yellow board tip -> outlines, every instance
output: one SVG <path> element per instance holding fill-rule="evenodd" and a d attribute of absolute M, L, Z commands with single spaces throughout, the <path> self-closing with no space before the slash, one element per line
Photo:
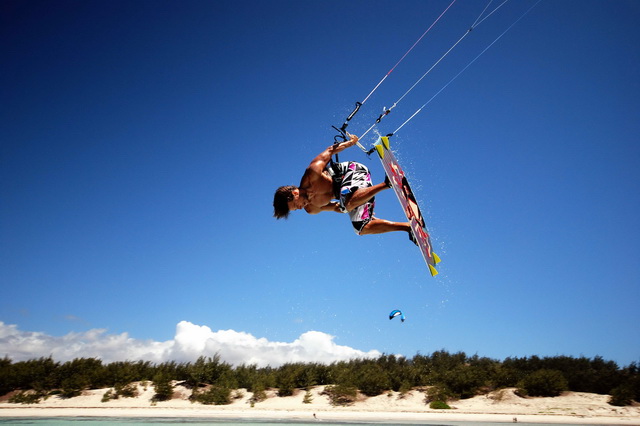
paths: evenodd
<path fill-rule="evenodd" d="M 438 272 L 434 266 L 429 264 L 429 269 L 432 276 L 436 276 L 438 273 Z"/>
<path fill-rule="evenodd" d="M 380 158 L 384 158 L 384 151 L 382 145 L 378 145 L 380 144 L 374 146 L 380 157 Z"/>
<path fill-rule="evenodd" d="M 390 149 L 390 145 L 389 138 L 390 137 L 384 136 L 380 138 L 385 148 L 388 150 Z"/>
<path fill-rule="evenodd" d="M 441 260 L 437 254 L 433 252 L 432 251 L 432 256 L 434 260 L 435 263 L 437 264 L 441 262 Z"/>

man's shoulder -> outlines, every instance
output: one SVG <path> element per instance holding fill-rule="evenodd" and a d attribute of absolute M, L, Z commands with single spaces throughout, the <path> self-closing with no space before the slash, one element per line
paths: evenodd
<path fill-rule="evenodd" d="M 324 171 L 324 167 L 319 167 L 313 163 L 308 166 L 303 175 L 302 179 L 303 183 L 306 180 L 312 182 L 318 179 L 319 175 L 320 177 Z"/>

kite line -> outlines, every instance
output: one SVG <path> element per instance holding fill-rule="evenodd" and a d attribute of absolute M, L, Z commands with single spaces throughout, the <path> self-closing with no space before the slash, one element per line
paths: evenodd
<path fill-rule="evenodd" d="M 399 103 L 439 64 L 443 61 L 443 59 L 461 43 L 471 32 L 492 15 L 506 3 L 510 0 L 505 0 L 489 13 L 483 17 L 493 0 L 490 0 L 481 13 L 471 26 L 466 31 L 433 65 L 410 87 L 398 100 L 394 102 L 390 108 L 383 108 L 383 112 L 376 120 L 360 137 L 361 139 L 365 136 L 375 127 L 380 123 L 383 118 L 390 114 L 392 110 L 396 108 Z M 366 154 L 372 152 L 365 149 Z M 492 44 L 498 40 L 495 40 Z"/>
<path fill-rule="evenodd" d="M 492 42 L 460 71 L 439 90 L 424 104 L 415 112 L 393 132 L 388 135 L 391 136 L 398 132 L 405 125 L 419 113 L 436 97 L 444 90 L 455 80 L 468 68 L 501 38 L 514 26 L 536 6 L 543 0 L 539 0 L 534 4 L 526 11 Z"/>
<path fill-rule="evenodd" d="M 346 119 L 340 128 L 333 126 L 332 127 L 340 133 L 335 137 L 334 140 L 336 143 L 338 139 L 347 140 L 346 133 L 346 129 L 350 121 L 359 110 L 380 86 L 395 69 L 415 47 L 420 42 L 457 0 L 453 0 L 446 8 L 404 54 L 400 59 L 385 75 L 374 87 L 361 103 L 356 101 L 355 108 Z M 357 144 L 362 150 L 367 151 L 359 142 Z"/>

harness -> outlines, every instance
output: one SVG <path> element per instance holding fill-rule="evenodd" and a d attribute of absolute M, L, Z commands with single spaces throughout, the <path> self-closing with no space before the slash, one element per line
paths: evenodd
<path fill-rule="evenodd" d="M 333 195 L 335 199 L 340 199 L 340 192 L 342 180 L 344 176 L 344 173 L 339 163 L 330 160 L 325 169 L 328 172 L 332 179 L 332 189 Z"/>

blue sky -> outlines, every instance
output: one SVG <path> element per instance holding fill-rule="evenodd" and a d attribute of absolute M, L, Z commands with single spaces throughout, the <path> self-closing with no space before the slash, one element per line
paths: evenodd
<path fill-rule="evenodd" d="M 640 74 L 640 4 L 633 1 L 542 1 L 391 139 L 425 213 L 435 247 L 442 260 L 439 277 L 431 278 L 421 256 L 403 233 L 357 237 L 345 215 L 295 213 L 286 222 L 272 219 L 272 192 L 280 185 L 297 184 L 308 162 L 334 140 L 331 125 L 339 125 L 449 4 L 450 0 L 414 1 L 29 1 L 9 1 L 1 6 L 0 129 L 0 351 L 15 359 L 42 356 L 101 356 L 112 359 L 138 356 L 123 349 L 133 343 L 149 348 L 179 342 L 186 325 L 192 330 L 189 356 L 228 349 L 236 338 L 295 349 L 295 343 L 314 335 L 342 355 L 392 353 L 410 356 L 442 349 L 501 359 L 511 356 L 599 355 L 623 365 L 640 360 L 640 225 Z M 458 0 L 365 104 L 348 129 L 361 135 L 382 111 L 400 97 L 475 21 L 486 2 Z M 381 134 L 393 131 L 536 2 L 511 0 L 474 30 L 379 125 Z M 392 191 L 377 196 L 377 216 L 399 221 L 403 215 Z M 366 163 L 377 182 L 384 178 L 378 160 L 352 148 L 340 157 Z M 403 309 L 406 323 L 387 320 L 391 309 Z M 372 133 L 362 140 L 367 147 L 376 141 Z M 78 350 L 62 354 L 70 340 Z M 107 356 L 100 341 L 112 342 Z"/>

